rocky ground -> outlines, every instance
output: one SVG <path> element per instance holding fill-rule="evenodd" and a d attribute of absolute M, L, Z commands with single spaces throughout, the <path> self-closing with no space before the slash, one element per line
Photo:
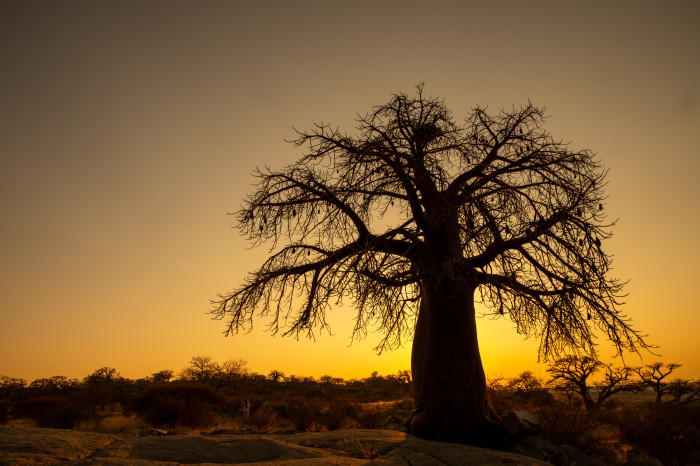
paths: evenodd
<path fill-rule="evenodd" d="M 156 431 L 145 431 L 138 434 L 118 435 L 26 427 L 0 427 L 0 465 L 53 464 L 160 465 L 193 464 L 272 464 L 276 466 L 291 465 L 349 465 L 372 464 L 423 465 L 439 464 L 452 465 L 541 465 L 550 464 L 527 456 L 460 445 L 425 441 L 398 431 L 352 429 L 318 433 L 276 434 L 237 434 L 226 432 L 163 435 Z"/>

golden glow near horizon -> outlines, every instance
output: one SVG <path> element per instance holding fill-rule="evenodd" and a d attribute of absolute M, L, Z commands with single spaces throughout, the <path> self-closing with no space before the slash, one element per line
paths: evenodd
<path fill-rule="evenodd" d="M 700 308 L 694 295 L 699 272 L 700 186 L 696 179 L 700 163 L 700 62 L 696 58 L 700 42 L 700 5 L 692 2 L 590 2 L 583 4 L 500 2 L 437 2 L 429 10 L 415 2 L 348 3 L 280 2 L 258 6 L 250 2 L 7 2 L 0 5 L 0 119 L 0 209 L 0 374 L 28 379 L 58 375 L 81 378 L 102 366 L 113 366 L 126 377 L 140 378 L 162 369 L 181 370 L 194 355 L 208 355 L 219 361 L 242 358 L 253 371 L 320 376 L 365 377 L 375 370 L 384 375 L 410 368 L 410 346 L 378 356 L 372 349 L 380 339 L 375 333 L 349 346 L 354 310 L 347 306 L 329 316 L 334 335 L 318 334 L 316 342 L 269 336 L 261 319 L 250 334 L 223 338 L 224 323 L 208 319 L 209 299 L 236 286 L 265 258 L 266 248 L 250 249 L 225 212 L 235 211 L 251 188 L 255 166 L 282 166 L 302 153 L 283 140 L 321 120 L 352 133 L 355 115 L 387 101 L 392 92 L 409 92 L 422 81 L 428 94 L 443 97 L 459 122 L 470 107 L 508 108 L 530 101 L 549 110 L 548 130 L 556 137 L 596 152 L 610 170 L 606 210 L 618 223 L 604 247 L 615 254 L 614 274 L 629 281 L 624 309 L 662 356 L 645 355 L 645 360 L 682 363 L 678 377 L 700 378 Z M 508 320 L 479 319 L 480 346 L 487 375 L 514 376 L 526 369 L 544 375 L 545 365 L 537 364 L 537 340 L 523 341 Z M 638 356 L 626 356 L 626 363 L 640 364 Z"/>

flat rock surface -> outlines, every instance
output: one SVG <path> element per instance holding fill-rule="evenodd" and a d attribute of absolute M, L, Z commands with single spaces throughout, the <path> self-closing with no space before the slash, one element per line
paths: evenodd
<path fill-rule="evenodd" d="M 12 427 L 0 427 L 0 465 L 55 464 L 160 465 L 195 464 L 268 464 L 277 466 L 292 465 L 358 465 L 362 464 L 449 465 L 542 465 L 549 464 L 526 456 L 460 445 L 426 441 L 397 431 L 353 429 L 316 433 L 274 434 L 211 434 L 191 435 L 183 434 L 162 436 L 114 435 L 67 430 Z"/>

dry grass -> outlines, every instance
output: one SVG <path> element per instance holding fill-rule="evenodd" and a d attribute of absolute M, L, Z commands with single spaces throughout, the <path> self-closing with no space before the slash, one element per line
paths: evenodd
<path fill-rule="evenodd" d="M 346 452 L 351 456 L 356 458 L 372 460 L 380 456 L 379 452 L 374 447 L 362 443 L 357 437 L 353 439 L 344 439 L 338 444 L 338 448 Z"/>
<path fill-rule="evenodd" d="M 97 420 L 79 422 L 75 430 L 107 434 L 130 433 L 137 432 L 149 426 L 146 423 L 136 416 L 115 415 L 101 418 Z"/>

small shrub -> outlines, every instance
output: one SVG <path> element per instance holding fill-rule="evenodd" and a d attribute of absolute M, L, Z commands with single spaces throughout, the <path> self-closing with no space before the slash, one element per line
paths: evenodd
<path fill-rule="evenodd" d="M 322 424 L 330 431 L 337 430 L 341 428 L 344 424 L 347 418 L 343 413 L 338 411 L 329 410 L 321 414 Z"/>
<path fill-rule="evenodd" d="M 28 417 L 36 422 L 39 427 L 65 429 L 73 428 L 76 424 L 80 417 L 78 409 L 68 400 L 64 398 L 47 396 L 30 398 L 17 404 L 15 408 L 16 414 L 21 417 Z"/>
<path fill-rule="evenodd" d="M 405 399 L 403 400 L 397 401 L 390 404 L 388 414 L 391 418 L 393 423 L 401 423 L 405 420 L 411 417 L 411 415 L 414 409 L 414 403 L 413 399 Z"/>
<path fill-rule="evenodd" d="M 313 424 L 318 422 L 320 417 L 321 409 L 320 403 L 316 400 L 309 400 L 307 401 L 299 401 L 295 402 L 290 405 L 290 419 L 297 430 L 302 431 L 306 431 L 310 429 Z"/>
<path fill-rule="evenodd" d="M 196 383 L 163 383 L 150 386 L 143 395 L 136 400 L 132 407 L 133 411 L 152 425 L 173 427 L 177 426 L 198 427 L 206 427 L 214 424 L 214 416 L 215 408 L 222 405 L 225 400 L 223 396 L 217 393 L 209 386 Z"/>
<path fill-rule="evenodd" d="M 250 424 L 257 430 L 261 430 L 275 428 L 278 426 L 279 420 L 276 412 L 272 407 L 264 405 L 251 413 L 250 418 Z"/>
<path fill-rule="evenodd" d="M 285 402 L 277 402 L 275 403 L 271 403 L 269 404 L 277 415 L 279 419 L 291 419 L 292 405 Z"/>
<path fill-rule="evenodd" d="M 345 439 L 339 443 L 338 448 L 350 454 L 352 457 L 371 460 L 380 456 L 379 452 L 374 448 L 372 446 L 361 443 L 358 438 L 353 439 Z"/>
<path fill-rule="evenodd" d="M 583 450 L 590 450 L 595 441 L 589 416 L 585 411 L 570 408 L 562 402 L 552 401 L 552 402 L 540 405 L 536 411 L 542 421 L 543 427 L 542 436 L 547 438 L 556 444 L 560 445 L 564 444 L 571 445 Z"/>
<path fill-rule="evenodd" d="M 359 423 L 361 427 L 371 429 L 380 429 L 385 426 L 386 412 L 382 409 L 376 406 L 367 406 L 356 417 L 356 419 Z"/>
<path fill-rule="evenodd" d="M 412 411 L 414 408 L 415 404 L 413 398 L 406 398 L 392 403 L 392 407 L 396 409 L 401 410 Z"/>
<path fill-rule="evenodd" d="M 327 406 L 321 417 L 323 425 L 327 427 L 330 430 L 335 430 L 340 429 L 348 418 L 353 416 L 356 410 L 355 405 L 346 399 L 342 398 L 334 398 Z"/>

